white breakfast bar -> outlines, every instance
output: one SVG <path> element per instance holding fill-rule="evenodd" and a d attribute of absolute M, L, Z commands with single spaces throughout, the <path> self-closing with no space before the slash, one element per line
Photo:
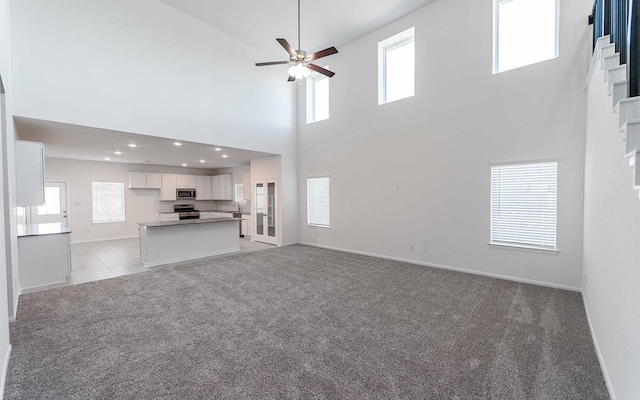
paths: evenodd
<path fill-rule="evenodd" d="M 141 261 L 148 267 L 154 266 L 240 251 L 240 241 L 238 230 L 239 218 L 211 218 L 209 219 L 193 219 L 174 221 L 160 221 L 144 223 L 139 223 L 140 241 L 140 251 Z"/>

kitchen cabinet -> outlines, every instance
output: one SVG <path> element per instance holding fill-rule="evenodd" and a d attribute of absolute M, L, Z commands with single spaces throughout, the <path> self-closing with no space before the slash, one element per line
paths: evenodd
<path fill-rule="evenodd" d="M 161 189 L 162 184 L 161 179 L 162 174 L 158 173 L 132 172 L 129 172 L 129 189 Z"/>
<path fill-rule="evenodd" d="M 175 212 L 177 213 L 159 213 L 159 221 L 176 221 L 180 220 L 179 215 L 179 213 Z"/>
<path fill-rule="evenodd" d="M 216 198 L 216 200 L 233 200 L 233 180 L 231 174 L 225 174 L 223 175 L 219 175 L 219 198 Z"/>
<path fill-rule="evenodd" d="M 220 176 L 213 176 L 211 177 L 212 183 L 212 200 L 219 200 L 220 198 Z"/>
<path fill-rule="evenodd" d="M 35 206 L 44 204 L 45 170 L 44 145 L 38 142 L 16 141 L 15 151 L 16 177 L 17 184 L 16 189 L 16 205 L 21 206 Z"/>
<path fill-rule="evenodd" d="M 193 175 L 186 175 L 180 174 L 178 175 L 177 176 L 177 183 L 176 181 L 177 188 L 187 188 L 192 189 L 196 187 L 196 177 Z"/>
<path fill-rule="evenodd" d="M 175 201 L 176 199 L 177 179 L 176 174 L 161 174 L 161 188 L 160 201 Z"/>
<path fill-rule="evenodd" d="M 195 176 L 196 200 L 213 200 L 212 193 L 212 176 Z"/>
<path fill-rule="evenodd" d="M 147 173 L 147 188 L 150 189 L 161 189 L 162 185 L 161 180 L 162 173 Z"/>

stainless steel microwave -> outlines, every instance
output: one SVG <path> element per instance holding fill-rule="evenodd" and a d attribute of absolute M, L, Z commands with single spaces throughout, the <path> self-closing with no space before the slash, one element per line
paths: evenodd
<path fill-rule="evenodd" d="M 176 189 L 176 199 L 179 200 L 195 200 L 196 198 L 196 189 L 182 188 L 180 189 Z"/>

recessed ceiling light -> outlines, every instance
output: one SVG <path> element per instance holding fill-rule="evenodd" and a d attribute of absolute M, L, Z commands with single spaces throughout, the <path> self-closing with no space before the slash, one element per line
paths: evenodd
<path fill-rule="evenodd" d="M 200 163 L 205 163 L 205 161 L 206 160 L 202 159 L 201 158 Z"/>
<path fill-rule="evenodd" d="M 185 163 L 182 164 L 183 167 L 187 167 L 187 164 Z"/>
<path fill-rule="evenodd" d="M 137 146 L 137 145 L 132 143 L 127 145 L 132 148 L 138 147 Z"/>
<path fill-rule="evenodd" d="M 176 146 L 180 146 L 183 144 L 180 142 L 174 142 L 174 145 Z"/>
<path fill-rule="evenodd" d="M 229 156 L 225 154 L 221 156 L 224 158 L 227 158 Z"/>
<path fill-rule="evenodd" d="M 109 157 L 105 157 L 104 160 L 108 161 L 111 159 Z"/>
<path fill-rule="evenodd" d="M 222 149 L 218 147 L 214 148 L 215 151 L 221 151 Z"/>
<path fill-rule="evenodd" d="M 121 151 L 115 151 L 114 154 L 119 155 L 123 154 L 122 153 Z"/>

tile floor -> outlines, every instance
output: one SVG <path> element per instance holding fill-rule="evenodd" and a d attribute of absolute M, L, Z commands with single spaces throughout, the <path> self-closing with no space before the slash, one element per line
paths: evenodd
<path fill-rule="evenodd" d="M 140 261 L 139 244 L 139 238 L 127 239 L 75 244 L 71 245 L 72 272 L 67 282 L 49 286 L 23 290 L 23 294 L 71 285 L 117 277 L 151 270 L 143 265 Z M 268 244 L 253 242 L 249 239 L 244 238 L 239 240 L 241 251 L 246 252 L 266 249 L 275 247 Z"/>

